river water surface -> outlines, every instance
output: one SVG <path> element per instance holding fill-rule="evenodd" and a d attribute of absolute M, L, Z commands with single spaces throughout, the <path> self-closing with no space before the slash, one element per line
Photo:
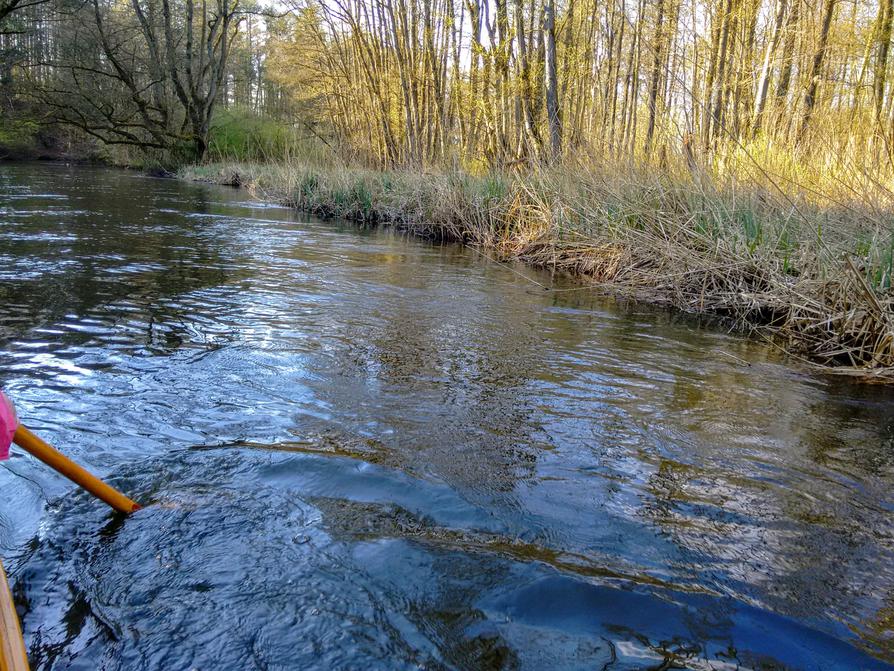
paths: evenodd
<path fill-rule="evenodd" d="M 0 380 L 30 427 L 147 506 L 123 520 L 20 451 L 0 471 L 0 554 L 8 565 L 34 669 L 702 669 L 883 669 L 894 663 L 894 392 L 818 377 L 782 359 L 766 346 L 662 311 L 617 302 L 542 273 L 492 263 L 475 252 L 309 218 L 291 210 L 248 202 L 245 192 L 114 171 L 47 165 L 0 165 Z M 563 290 L 547 292 L 528 279 Z"/>

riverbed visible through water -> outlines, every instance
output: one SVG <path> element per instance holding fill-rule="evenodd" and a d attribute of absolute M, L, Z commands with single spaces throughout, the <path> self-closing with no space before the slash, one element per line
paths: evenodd
<path fill-rule="evenodd" d="M 30 428 L 146 506 L 130 518 L 119 517 L 19 450 L 0 469 L 0 554 L 10 574 L 34 670 L 449 669 L 894 669 L 894 390 L 816 375 L 762 343 L 675 313 L 613 299 L 577 283 L 519 266 L 504 266 L 456 245 L 440 245 L 252 202 L 246 192 L 107 169 L 0 163 L 0 381 Z"/>

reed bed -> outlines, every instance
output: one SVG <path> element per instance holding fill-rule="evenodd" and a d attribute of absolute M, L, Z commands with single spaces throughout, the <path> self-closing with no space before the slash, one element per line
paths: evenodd
<path fill-rule="evenodd" d="M 293 164 L 217 164 L 184 168 L 180 177 L 245 187 L 256 197 L 283 203 L 320 216 L 346 218 L 366 225 L 387 224 L 426 237 L 467 243 L 500 260 L 519 260 L 678 309 L 721 316 L 827 371 L 873 381 L 894 382 L 894 292 L 890 289 L 894 267 L 894 217 L 889 203 L 822 202 L 794 189 L 782 193 L 769 185 L 716 184 L 692 175 L 654 174 L 634 168 L 562 168 L 522 175 L 473 176 L 459 172 L 383 172 Z"/>

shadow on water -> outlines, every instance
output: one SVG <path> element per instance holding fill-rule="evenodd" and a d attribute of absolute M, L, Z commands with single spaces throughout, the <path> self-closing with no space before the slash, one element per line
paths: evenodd
<path fill-rule="evenodd" d="M 894 661 L 894 391 L 807 376 L 764 346 L 662 311 L 623 305 L 555 278 L 563 292 L 534 291 L 523 275 L 553 281 L 522 267 L 512 271 L 454 246 L 432 246 L 389 233 L 313 221 L 288 210 L 244 202 L 244 193 L 113 171 L 51 166 L 0 167 L 0 296 L 8 308 L 0 321 L 0 379 L 31 427 L 150 506 L 128 519 L 117 518 L 20 454 L 0 471 L 0 550 L 8 562 L 35 669 L 328 668 L 882 669 Z"/>

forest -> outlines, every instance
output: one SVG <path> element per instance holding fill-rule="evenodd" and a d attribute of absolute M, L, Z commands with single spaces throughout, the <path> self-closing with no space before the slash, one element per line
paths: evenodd
<path fill-rule="evenodd" d="M 681 154 L 693 165 L 743 150 L 765 155 L 796 153 L 798 162 L 820 162 L 822 169 L 887 170 L 892 162 L 894 99 L 889 81 L 893 2 L 773 0 L 615 0 L 611 2 L 536 0 L 334 0 L 262 7 L 253 0 L 205 1 L 4 0 L 1 10 L 4 112 L 11 115 L 18 101 L 40 111 L 33 121 L 62 124 L 109 144 L 176 153 L 197 161 L 207 157 L 215 114 L 272 121 L 315 140 L 343 158 L 378 167 L 455 165 L 476 169 L 558 161 L 565 155 L 648 159 L 667 164 L 668 153 Z M 278 151 L 284 139 L 268 128 L 246 146 L 228 146 L 225 137 L 215 151 Z"/>
<path fill-rule="evenodd" d="M 894 269 L 894 92 L 891 51 L 894 0 L 301 0 L 263 5 L 254 0 L 2 0 L 0 7 L 0 152 L 10 156 L 42 154 L 140 166 L 249 187 L 257 194 L 325 215 L 392 223 L 428 236 L 464 241 L 499 261 L 517 259 L 590 278 L 655 302 L 731 318 L 798 356 L 848 374 L 890 377 L 894 368 L 894 314 L 890 280 Z"/>

